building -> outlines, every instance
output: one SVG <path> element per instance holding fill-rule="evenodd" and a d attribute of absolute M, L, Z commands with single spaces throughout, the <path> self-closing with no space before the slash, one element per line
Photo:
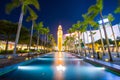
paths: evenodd
<path fill-rule="evenodd" d="M 99 25 L 100 26 L 100 30 L 93 30 L 91 31 L 92 33 L 95 33 L 93 34 L 93 42 L 95 42 L 101 39 L 101 36 L 100 36 L 100 30 L 101 30 L 101 33 L 102 33 L 102 38 L 104 38 L 105 39 L 104 31 L 101 24 Z M 80 34 L 81 35 L 81 38 L 83 43 L 84 42 L 85 44 L 91 44 L 92 43 L 92 40 L 91 39 L 90 31 L 86 31 L 86 32 Z M 113 27 L 114 35 L 115 35 L 115 39 L 120 39 L 120 27 L 119 27 L 120 25 L 117 24 L 112 26 Z M 114 40 L 114 38 L 112 33 L 112 31 L 110 26 L 108 22 L 107 23 L 105 23 L 106 31 L 107 32 L 108 39 Z M 75 33 L 72 33 L 73 35 L 76 35 L 75 44 L 78 44 L 78 34 L 76 32 Z M 64 38 L 63 39 L 65 39 L 67 36 L 70 36 L 70 34 L 64 34 Z M 98 44 L 94 44 L 97 45 L 97 46 L 94 47 L 97 47 L 97 48 L 94 49 L 98 49 L 98 47 L 101 45 L 98 45 Z M 84 34 L 84 38 L 83 38 L 83 34 Z M 88 45 L 84 47 L 88 47 Z M 90 48 L 92 47 L 89 45 Z M 64 41 L 64 40 L 63 40 Z M 97 46 L 98 46 L 98 47 Z"/>
<path fill-rule="evenodd" d="M 58 51 L 62 51 L 63 38 L 63 34 L 62 27 L 61 25 L 58 26 L 57 37 L 57 41 Z"/>

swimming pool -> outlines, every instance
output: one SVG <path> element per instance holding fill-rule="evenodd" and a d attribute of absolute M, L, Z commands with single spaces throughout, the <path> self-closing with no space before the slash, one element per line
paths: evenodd
<path fill-rule="evenodd" d="M 35 59 L 31 62 L 25 65 L 18 66 L 17 69 L 14 70 L 5 74 L 0 77 L 0 80 L 120 80 L 120 76 L 117 75 L 113 73 L 109 72 L 104 68 L 106 67 L 97 67 L 84 61 L 85 60 L 76 57 L 68 53 L 64 52 L 54 52 L 56 53 L 52 53 L 46 54 L 42 56 Z"/>

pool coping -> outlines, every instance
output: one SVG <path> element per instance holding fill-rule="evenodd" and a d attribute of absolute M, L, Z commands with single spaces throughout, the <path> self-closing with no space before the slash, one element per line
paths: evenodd
<path fill-rule="evenodd" d="M 34 59 L 27 60 L 23 62 L 17 63 L 9 66 L 3 67 L 5 68 L 0 68 L 0 76 L 4 75 L 5 74 L 18 68 L 18 66 L 25 65 L 30 63 L 35 60 L 36 60 L 36 58 L 32 58 Z"/>
<path fill-rule="evenodd" d="M 120 66 L 119 65 L 108 62 L 107 62 L 100 60 L 95 59 L 87 57 L 83 57 L 85 61 L 90 63 L 94 65 L 96 65 L 94 64 L 102 66 L 109 70 L 113 70 L 111 71 L 115 72 L 120 75 Z M 73 53 L 76 57 L 80 58 L 80 56 Z"/>

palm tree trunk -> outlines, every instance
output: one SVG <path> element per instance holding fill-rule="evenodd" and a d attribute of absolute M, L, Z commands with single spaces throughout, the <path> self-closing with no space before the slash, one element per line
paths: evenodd
<path fill-rule="evenodd" d="M 111 22 L 109 22 L 112 32 L 115 44 L 116 48 L 117 57 L 119 57 L 118 47 L 117 42 L 115 38 L 115 36 L 113 28 Z"/>
<path fill-rule="evenodd" d="M 81 45 L 80 36 L 80 32 L 78 30 L 78 44 L 79 44 L 78 49 L 78 53 L 80 56 L 81 50 Z"/>
<path fill-rule="evenodd" d="M 21 44 L 21 51 L 23 47 L 23 44 Z"/>
<path fill-rule="evenodd" d="M 100 15 L 102 20 L 102 24 L 105 36 L 107 44 L 109 57 L 111 62 L 112 60 L 113 62 L 112 56 L 110 51 L 109 42 L 106 30 L 105 25 L 103 19 L 102 12 L 100 12 Z"/>
<path fill-rule="evenodd" d="M 32 21 L 31 33 L 30 38 L 29 51 L 31 48 L 32 42 L 33 30 L 34 25 L 34 21 Z"/>
<path fill-rule="evenodd" d="M 9 34 L 7 37 L 6 43 L 5 52 L 8 53 L 8 48 L 9 42 L 8 44 L 9 38 Z"/>
<path fill-rule="evenodd" d="M 17 46 L 19 39 L 21 29 L 22 25 L 23 17 L 24 15 L 23 10 L 20 15 L 19 22 L 18 23 L 18 27 L 16 37 L 15 41 L 13 54 L 15 55 L 16 53 Z"/>
<path fill-rule="evenodd" d="M 38 52 L 39 40 L 39 32 L 38 30 L 37 42 L 37 50 Z"/>
<path fill-rule="evenodd" d="M 88 41 L 88 44 L 89 44 L 89 36 L 88 36 L 88 32 L 85 33 L 87 34 L 87 41 Z M 88 52 L 89 52 L 89 54 L 92 54 L 90 53 L 90 50 L 88 46 Z M 89 46 L 89 45 L 88 45 Z"/>
<path fill-rule="evenodd" d="M 91 26 L 90 28 L 90 32 L 92 45 L 93 56 L 95 59 L 95 54 L 94 43 L 93 34 L 91 30 Z"/>
<path fill-rule="evenodd" d="M 103 55 L 105 55 L 105 52 L 103 40 L 102 35 L 100 27 L 99 29 L 100 35 L 102 46 Z"/>
<path fill-rule="evenodd" d="M 42 36 L 42 48 L 44 51 L 44 36 Z"/>
<path fill-rule="evenodd" d="M 45 54 L 46 52 L 45 48 L 46 50 L 46 35 L 45 33 L 44 40 L 44 46 Z"/>
<path fill-rule="evenodd" d="M 86 46 L 85 43 L 85 36 L 83 31 L 83 40 L 84 46 L 85 46 Z M 87 56 L 85 47 L 84 48 L 85 54 L 85 56 Z"/>

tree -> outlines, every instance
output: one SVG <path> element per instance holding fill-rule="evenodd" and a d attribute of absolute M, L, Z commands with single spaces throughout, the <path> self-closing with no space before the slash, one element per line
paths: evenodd
<path fill-rule="evenodd" d="M 29 51 L 31 49 L 32 39 L 33 34 L 33 30 L 35 23 L 35 21 L 38 17 L 36 13 L 30 8 L 28 8 L 30 12 L 30 16 L 27 17 L 27 21 L 30 22 L 28 21 L 32 21 L 31 31 L 30 40 L 29 47 Z"/>
<path fill-rule="evenodd" d="M 103 55 L 105 55 L 105 51 L 104 44 L 101 31 L 100 26 L 99 29 L 100 35 L 102 47 Z"/>
<path fill-rule="evenodd" d="M 73 42 L 72 41 L 71 38 L 72 40 L 72 33 L 74 32 L 73 28 L 69 28 L 69 30 L 67 32 L 70 34 L 69 39 L 69 43 Z M 72 45 L 71 43 L 68 47 L 70 48 L 67 48 L 71 51 L 70 47 L 72 47 Z"/>
<path fill-rule="evenodd" d="M 48 28 L 44 28 L 44 33 L 43 31 L 44 35 L 44 41 L 45 39 L 44 44 L 44 51 L 46 46 L 46 45 L 49 32 L 50 32 L 49 28 L 47 27 Z"/>
<path fill-rule="evenodd" d="M 84 28 L 90 27 L 90 35 L 92 44 L 92 47 L 93 57 L 95 57 L 95 52 L 94 45 L 93 34 L 91 30 L 91 29 L 90 25 L 91 26 L 94 28 L 96 28 L 98 26 L 96 22 L 93 21 L 94 15 L 89 15 L 88 13 L 83 15 L 82 16 L 84 20 L 83 25 L 84 23 Z"/>
<path fill-rule="evenodd" d="M 95 17 L 96 17 L 99 13 L 102 21 L 102 24 L 104 32 L 105 37 L 106 39 L 108 50 L 109 57 L 110 61 L 113 61 L 112 56 L 110 51 L 109 42 L 106 30 L 105 25 L 103 20 L 104 18 L 102 14 L 103 6 L 103 0 L 97 0 L 96 4 L 91 6 L 88 10 L 88 13 L 86 14 L 94 16 L 93 17 L 93 21 Z"/>
<path fill-rule="evenodd" d="M 10 41 L 14 41 L 16 32 L 17 32 L 17 23 L 13 23 L 9 21 L 5 20 L 0 20 L 0 34 L 5 36 L 6 42 L 6 46 L 5 50 L 7 54 L 8 48 L 8 42 Z M 21 30 L 22 30 L 20 35 L 20 39 L 19 43 L 21 43 L 25 44 L 26 41 L 22 41 L 27 39 L 24 38 L 28 38 L 29 34 L 28 29 L 27 29 L 24 27 L 22 27 Z M 25 33 L 27 34 L 24 34 Z M 25 36 L 22 36 L 23 35 Z"/>
<path fill-rule="evenodd" d="M 6 9 L 7 14 L 8 13 L 14 9 L 14 8 L 21 7 L 20 19 L 19 17 L 19 19 L 17 32 L 15 42 L 13 54 L 16 54 L 16 50 L 19 39 L 21 29 L 22 25 L 23 18 L 24 14 L 28 11 L 27 10 L 29 11 L 31 9 L 32 11 L 32 8 L 30 8 L 31 5 L 35 7 L 37 9 L 39 9 L 39 4 L 38 0 L 12 0 L 12 2 L 7 4 Z"/>
<path fill-rule="evenodd" d="M 37 49 L 38 51 L 39 41 L 40 35 L 43 31 L 43 25 L 44 27 L 43 22 L 39 22 L 41 23 L 37 23 L 39 24 L 35 26 L 35 30 L 37 30 Z"/>
<path fill-rule="evenodd" d="M 78 36 L 78 46 L 79 44 L 78 48 L 79 46 L 78 50 L 79 56 L 81 52 L 81 38 L 80 40 L 81 35 L 80 28 L 81 30 L 82 23 L 79 21 L 77 21 L 77 23 L 72 25 L 73 30 L 77 32 Z"/>
<path fill-rule="evenodd" d="M 8 50 L 8 43 L 11 37 L 11 36 L 15 34 L 15 30 L 16 24 L 13 23 L 9 21 L 5 20 L 1 20 L 0 23 L 0 34 L 4 35 L 6 40 L 6 44 L 5 51 L 7 54 Z"/>
<path fill-rule="evenodd" d="M 48 37 L 48 46 L 47 47 L 51 48 L 53 51 L 55 48 L 56 44 L 55 40 L 53 36 L 53 34 L 49 34 Z"/>
<path fill-rule="evenodd" d="M 115 38 L 115 34 L 113 29 L 112 24 L 111 22 L 114 21 L 114 18 L 112 14 L 109 14 L 108 16 L 109 22 L 112 32 L 113 36 L 116 49 L 117 57 L 119 57 L 118 47 L 117 42 Z"/>

